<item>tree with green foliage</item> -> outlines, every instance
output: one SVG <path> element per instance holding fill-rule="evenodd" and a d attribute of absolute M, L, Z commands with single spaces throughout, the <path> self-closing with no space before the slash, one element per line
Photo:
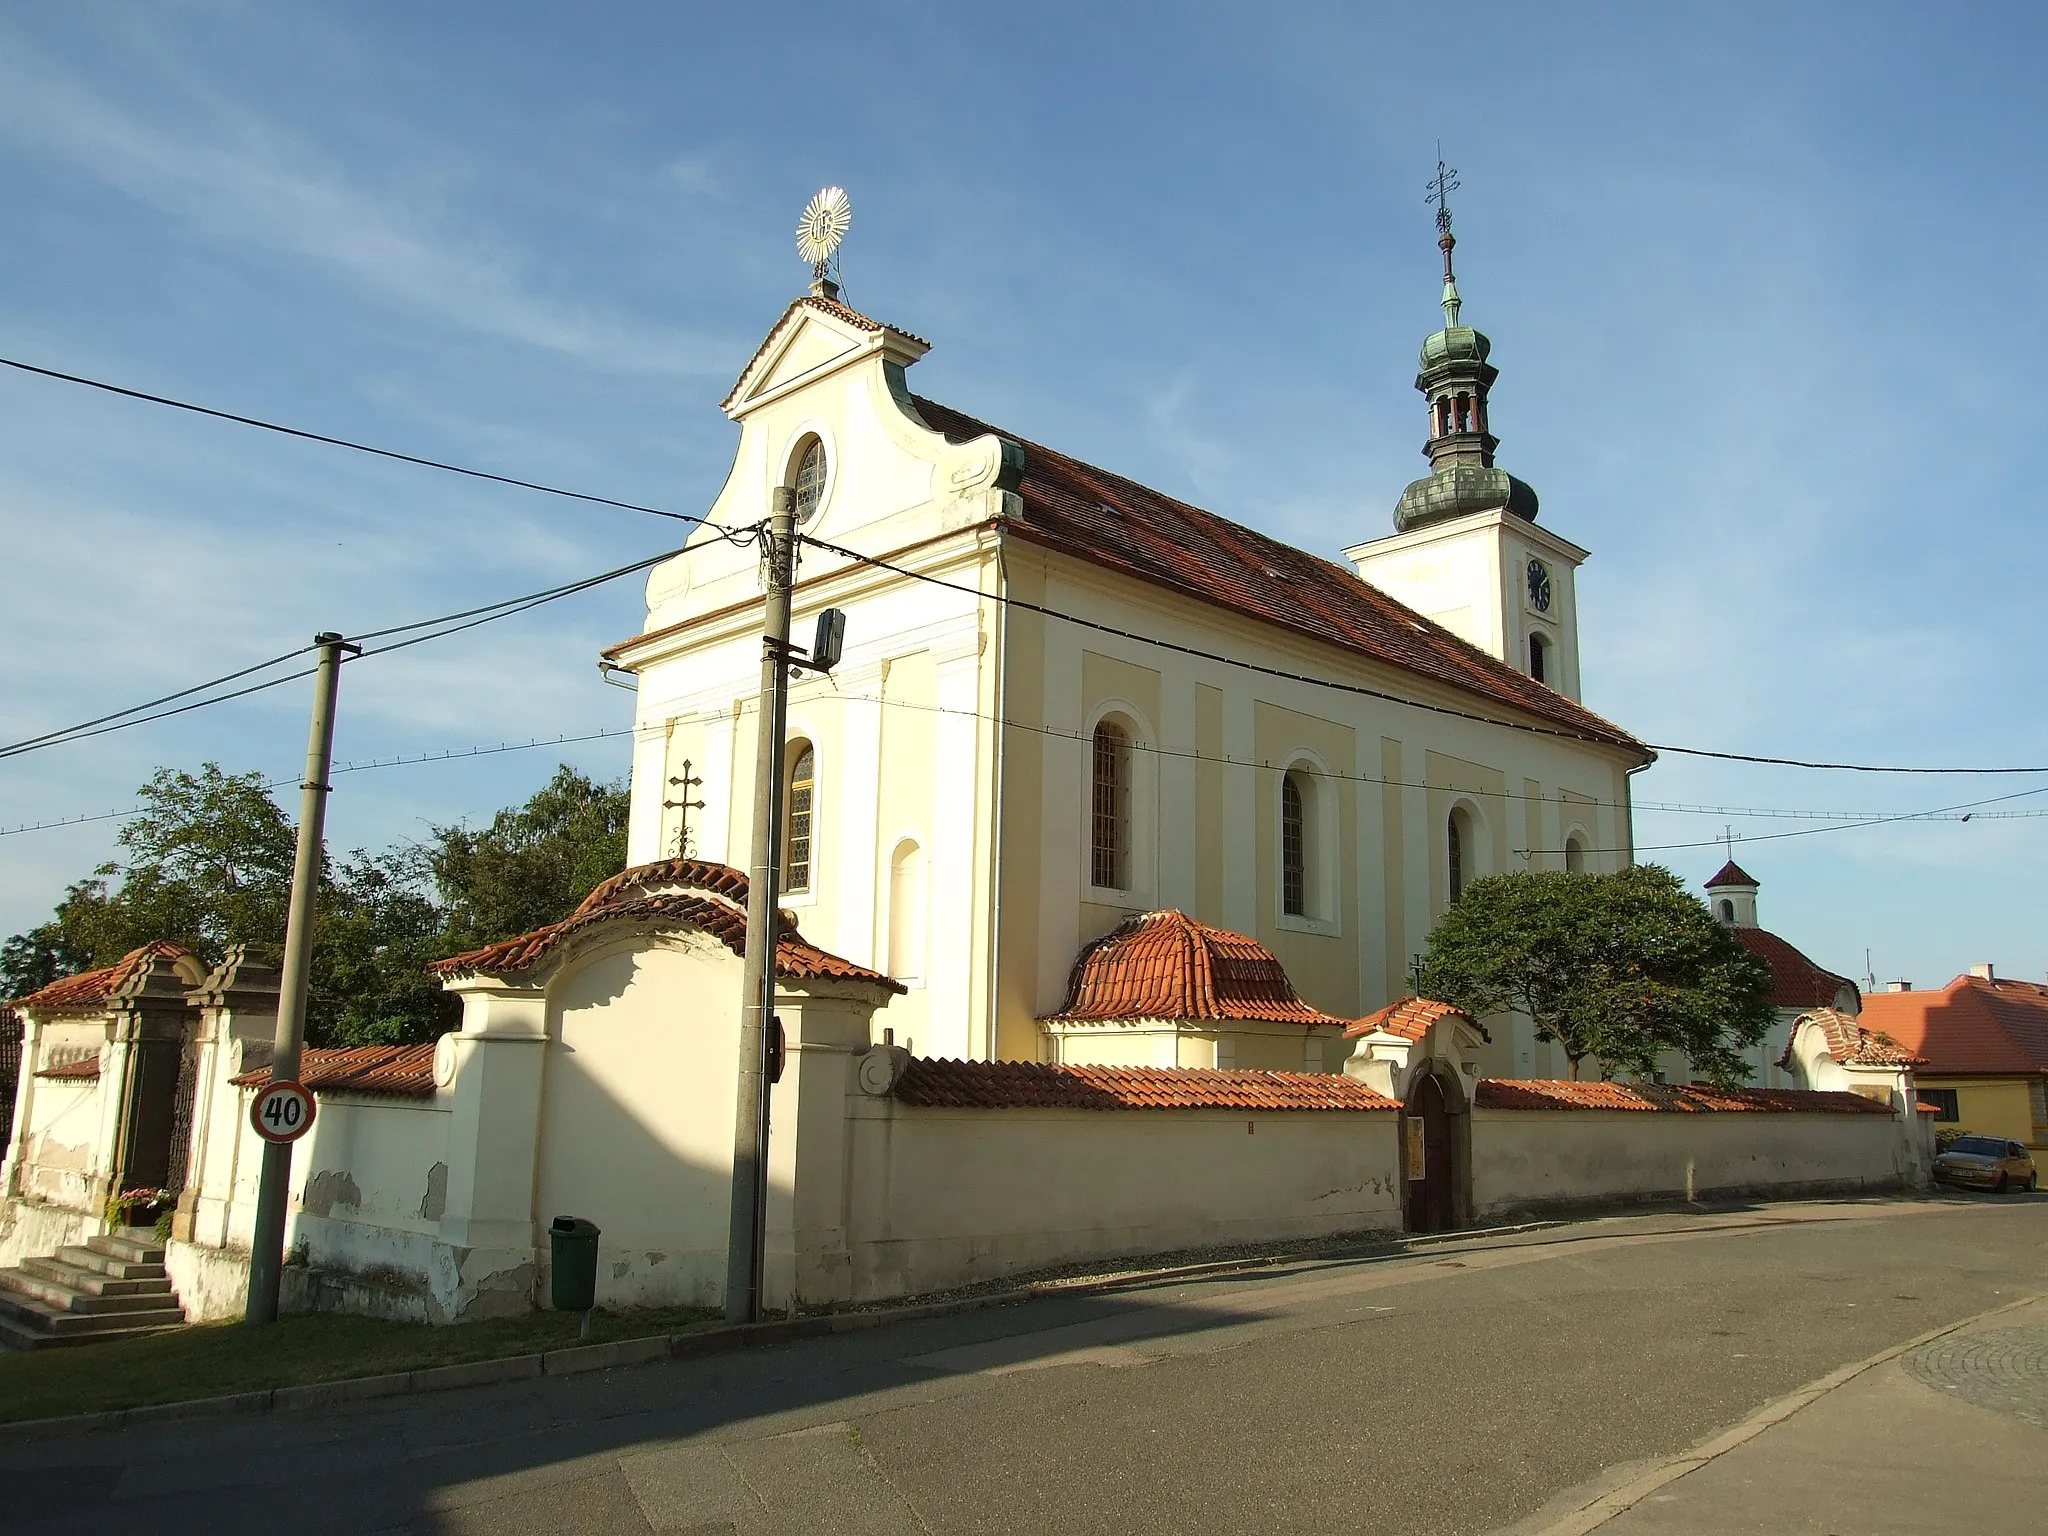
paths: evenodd
<path fill-rule="evenodd" d="M 536 929 L 565 917 L 598 883 L 624 868 L 629 795 L 622 785 L 597 783 L 564 764 L 523 806 L 499 811 L 487 828 L 473 832 L 462 826 L 436 827 L 421 854 L 444 908 L 443 938 L 453 953 Z"/>
<path fill-rule="evenodd" d="M 1642 864 L 1608 876 L 1535 870 L 1473 881 L 1434 929 L 1418 978 L 1418 990 L 1480 1016 L 1514 1009 L 1531 1018 L 1537 1039 L 1561 1045 L 1576 1080 L 1586 1057 L 1597 1057 L 1603 1076 L 1653 1077 L 1660 1054 L 1680 1050 L 1700 1077 L 1721 1087 L 1741 1084 L 1749 1069 L 1742 1053 L 1760 1042 L 1773 1022 L 1769 973 L 1667 868 Z"/>
<path fill-rule="evenodd" d="M 458 1009 L 425 968 L 434 960 L 545 925 L 567 915 L 599 882 L 623 867 L 628 794 L 624 785 L 598 783 L 565 765 L 522 806 L 499 811 L 487 828 L 435 827 L 426 843 L 324 861 L 309 979 L 308 1038 L 317 1045 L 421 1042 L 456 1024 Z M 212 961 L 237 941 L 274 954 L 282 949 L 295 847 L 294 826 L 255 774 L 228 774 L 211 762 L 195 774 L 163 768 L 139 792 L 144 808 L 118 836 L 124 856 L 69 887 L 49 920 L 0 944 L 0 997 L 22 996 L 61 976 L 104 965 L 154 939 L 174 939 Z"/>

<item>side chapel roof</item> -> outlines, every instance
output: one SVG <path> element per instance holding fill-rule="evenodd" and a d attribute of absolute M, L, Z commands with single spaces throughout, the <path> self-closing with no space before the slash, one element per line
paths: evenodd
<path fill-rule="evenodd" d="M 568 918 L 533 931 L 433 963 L 428 970 L 444 977 L 467 975 L 514 975 L 534 968 L 570 938 L 593 927 L 625 923 L 694 928 L 719 938 L 735 955 L 744 955 L 749 877 L 730 866 L 692 859 L 671 859 L 630 868 L 600 884 Z M 787 913 L 782 913 L 777 947 L 776 975 L 787 980 L 855 980 L 875 983 L 898 993 L 907 990 L 898 981 L 825 951 L 804 939 Z"/>
<path fill-rule="evenodd" d="M 1828 1056 L 1838 1064 L 1897 1067 L 1926 1065 L 1926 1059 L 1906 1049 L 1885 1032 L 1864 1026 L 1861 1022 L 1832 1007 L 1820 1007 L 1802 1016 L 1800 1023 L 1812 1022 L 1823 1030 Z M 1793 1065 L 1794 1045 L 1798 1031 L 1795 1025 L 1777 1065 L 1787 1070 Z"/>
<path fill-rule="evenodd" d="M 1080 1022 L 1140 1019 L 1261 1021 L 1309 1026 L 1341 1026 L 1345 1023 L 1300 999 L 1277 956 L 1256 939 L 1201 923 L 1174 909 L 1135 915 L 1083 948 L 1071 971 L 1066 1001 L 1046 1022 Z"/>
<path fill-rule="evenodd" d="M 1860 998 L 1860 991 L 1852 981 L 1819 966 L 1788 941 L 1762 928 L 1736 927 L 1728 930 L 1752 956 L 1764 962 L 1771 974 L 1770 1004 L 1777 1009 L 1833 1008 L 1845 987 Z"/>
<path fill-rule="evenodd" d="M 1358 577 L 1355 571 L 921 397 L 913 397 L 914 408 L 930 427 L 955 442 L 993 434 L 1022 446 L 1021 519 L 1010 525 L 1019 536 L 1090 563 L 1271 623 L 1541 719 L 1569 736 L 1620 747 L 1649 758 L 1650 750 L 1626 731 L 1454 635 Z"/>
<path fill-rule="evenodd" d="M 1434 1024 L 1447 1017 L 1460 1017 L 1490 1043 L 1491 1035 L 1480 1022 L 1465 1010 L 1450 1003 L 1412 995 L 1398 1000 L 1350 1024 L 1345 1032 L 1348 1039 L 1376 1032 L 1390 1033 L 1412 1042 L 1420 1040 Z"/>

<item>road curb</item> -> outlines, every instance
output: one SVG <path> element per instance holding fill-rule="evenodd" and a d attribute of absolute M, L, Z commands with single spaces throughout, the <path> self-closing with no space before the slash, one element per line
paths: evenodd
<path fill-rule="evenodd" d="M 666 1359 L 684 1359 L 958 1315 L 1038 1300 L 1095 1295 L 1162 1283 L 1328 1259 L 1390 1259 L 1455 1244 L 1480 1242 L 1577 1224 L 1558 1218 L 1433 1234 L 1318 1244 L 1307 1248 L 1063 1280 L 1049 1279 L 998 1291 L 847 1312 L 833 1312 L 557 1349 L 509 1357 L 53 1418 L 0 1423 L 0 1446 L 149 1424 L 324 1408 L 371 1400 L 650 1364 Z"/>
<path fill-rule="evenodd" d="M 1584 1536 L 1636 1506 L 1651 1494 L 1727 1454 L 1868 1371 L 1938 1339 L 2048 1298 L 2048 1292 L 2037 1293 L 1927 1332 L 1827 1374 L 1758 1409 L 1738 1423 L 1687 1450 L 1668 1457 L 1526 1536 Z"/>

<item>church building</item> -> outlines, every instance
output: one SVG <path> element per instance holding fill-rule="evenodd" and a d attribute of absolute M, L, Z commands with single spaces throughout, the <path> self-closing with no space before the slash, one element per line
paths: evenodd
<path fill-rule="evenodd" d="M 628 864 L 678 857 L 748 865 L 763 604 L 758 546 L 729 532 L 759 524 L 777 487 L 794 488 L 800 537 L 793 633 L 801 643 L 822 608 L 845 611 L 844 661 L 792 684 L 784 800 L 783 901 L 811 942 L 903 984 L 875 1019 L 921 1056 L 1336 1071 L 1335 1027 L 1394 1002 L 1438 917 L 1472 878 L 1530 867 L 1615 870 L 1631 861 L 1630 775 L 1653 760 L 1643 743 L 1582 706 L 1575 573 L 1587 552 L 1539 523 L 1537 493 L 1495 463 L 1490 339 L 1462 321 L 1448 217 L 1440 216 L 1444 321 L 1420 349 L 1429 472 L 1399 495 L 1388 535 L 1361 529 L 1340 560 L 1289 545 L 919 393 L 909 377 L 929 343 L 848 306 L 825 273 L 776 322 L 722 405 L 740 431 L 729 478 L 686 550 L 650 574 L 644 632 L 605 653 L 639 681 Z M 1120 931 L 1220 965 L 1277 963 L 1286 997 L 1239 1029 L 1227 1017 L 1118 1022 L 1074 1011 L 1085 977 L 1145 960 L 1090 947 Z M 1479 1064 L 1488 1076 L 1564 1076 L 1564 1059 L 1523 1028 L 1494 1031 Z M 1188 920 L 1166 930 L 1136 920 L 1159 912 Z"/>

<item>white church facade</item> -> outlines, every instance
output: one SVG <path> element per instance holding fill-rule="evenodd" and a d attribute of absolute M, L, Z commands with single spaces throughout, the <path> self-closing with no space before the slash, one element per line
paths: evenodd
<path fill-rule="evenodd" d="M 822 608 L 846 612 L 845 659 L 830 677 L 801 676 L 790 699 L 783 900 L 812 942 L 905 984 L 877 1019 L 923 1056 L 1061 1060 L 1075 1036 L 1054 1026 L 1082 949 L 1136 914 L 1167 909 L 1262 942 L 1314 1010 L 1354 1019 L 1397 999 L 1434 923 L 1467 879 L 1527 867 L 1615 870 L 1630 861 L 1629 775 L 1652 760 L 1643 744 L 1581 706 L 1575 573 L 1586 552 L 1536 523 L 1536 494 L 1493 463 L 1488 339 L 1461 322 L 1445 232 L 1445 325 L 1425 341 L 1417 385 L 1428 403 L 1432 471 L 1401 496 L 1394 534 L 1343 550 L 1345 564 L 1307 552 L 913 393 L 908 376 L 928 344 L 845 306 L 827 282 L 788 307 L 723 405 L 741 431 L 731 472 L 708 517 L 726 530 L 758 524 L 776 486 L 797 490 L 800 545 L 793 634 L 801 643 Z M 606 655 L 639 680 L 629 864 L 676 856 L 747 865 L 763 600 L 757 548 L 712 527 L 649 577 L 645 630 Z M 1313 1068 L 1313 1036 L 1202 1040 L 1154 1031 L 1118 1047 L 1091 1033 L 1090 1058 L 1153 1065 Z M 1563 1076 L 1564 1060 L 1524 1030 L 1497 1032 L 1481 1067 L 1499 1076 Z"/>

